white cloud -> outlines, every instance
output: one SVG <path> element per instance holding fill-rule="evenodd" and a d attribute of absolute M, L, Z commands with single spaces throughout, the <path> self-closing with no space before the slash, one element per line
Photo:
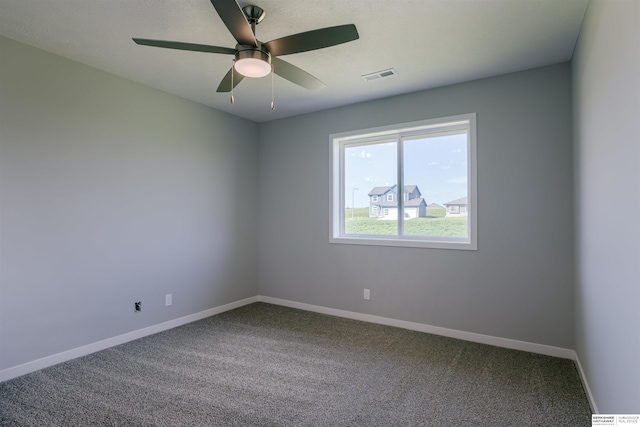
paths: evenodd
<path fill-rule="evenodd" d="M 431 162 L 429 162 L 428 165 L 430 166 L 434 166 L 439 165 L 439 162 L 435 161 Z"/>
<path fill-rule="evenodd" d="M 467 176 L 458 176 L 460 177 L 455 177 L 450 179 L 447 181 L 448 183 L 459 184 L 467 184 Z"/>
<path fill-rule="evenodd" d="M 441 169 L 446 170 L 446 169 L 450 169 L 455 163 L 455 161 L 454 160 L 450 160 L 447 165 L 445 165 L 441 166 Z"/>
<path fill-rule="evenodd" d="M 367 150 L 362 150 L 358 151 L 351 151 L 350 156 L 352 157 L 371 158 L 371 153 L 366 151 Z"/>
<path fill-rule="evenodd" d="M 365 182 L 377 182 L 377 179 L 376 179 L 368 176 L 364 178 L 365 180 Z"/>

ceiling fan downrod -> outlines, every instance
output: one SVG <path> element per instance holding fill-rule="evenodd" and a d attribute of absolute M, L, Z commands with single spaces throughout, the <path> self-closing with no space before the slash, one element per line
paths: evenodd
<path fill-rule="evenodd" d="M 264 18 L 266 14 L 264 10 L 258 6 L 248 5 L 243 8 L 243 11 L 248 21 L 251 26 L 252 31 L 255 37 L 256 31 L 256 25 L 260 23 Z"/>

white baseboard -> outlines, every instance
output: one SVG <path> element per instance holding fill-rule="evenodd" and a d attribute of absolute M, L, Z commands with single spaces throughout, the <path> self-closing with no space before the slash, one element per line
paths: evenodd
<path fill-rule="evenodd" d="M 497 337 L 462 331 L 395 319 L 313 305 L 275 298 L 263 296 L 259 296 L 258 300 L 262 302 L 279 305 L 346 318 L 396 327 L 443 336 L 474 342 L 512 349 L 541 354 L 556 357 L 575 360 L 576 354 L 574 350 Z"/>
<path fill-rule="evenodd" d="M 573 350 L 468 332 L 378 316 L 336 309 L 264 296 L 255 296 L 175 319 L 69 350 L 9 368 L 0 371 L 0 382 L 14 378 L 51 366 L 147 336 L 199 320 L 256 302 L 262 302 L 346 318 L 428 333 L 506 348 L 536 353 L 556 357 L 574 360 L 590 404 L 594 413 L 599 413 L 577 353 Z"/>
<path fill-rule="evenodd" d="M 255 296 L 234 302 L 175 319 L 130 332 L 86 345 L 39 359 L 9 368 L 0 371 L 0 383 L 13 378 L 86 355 L 115 346 L 176 327 L 199 320 L 246 305 L 257 302 L 259 297 Z"/>
<path fill-rule="evenodd" d="M 600 413 L 598 409 L 594 398 L 587 380 L 587 378 L 580 362 L 578 355 L 574 351 L 575 355 L 575 359 L 574 360 L 576 364 L 580 378 L 582 382 L 588 400 L 592 410 L 592 413 L 596 414 Z"/>

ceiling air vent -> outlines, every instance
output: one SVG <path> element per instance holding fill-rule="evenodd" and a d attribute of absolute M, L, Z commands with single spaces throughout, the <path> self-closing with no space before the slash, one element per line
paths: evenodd
<path fill-rule="evenodd" d="M 362 75 L 361 77 L 367 81 L 372 81 L 384 78 L 393 76 L 398 75 L 398 73 L 395 69 L 391 68 L 392 69 L 388 69 L 368 74 Z"/>

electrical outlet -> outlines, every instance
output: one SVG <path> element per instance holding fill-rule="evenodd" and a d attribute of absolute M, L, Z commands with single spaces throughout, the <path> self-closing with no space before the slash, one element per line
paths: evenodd
<path fill-rule="evenodd" d="M 366 300 L 370 300 L 371 298 L 370 289 L 366 289 L 365 287 L 364 292 L 364 299 Z"/>
<path fill-rule="evenodd" d="M 172 304 L 172 294 L 166 294 L 165 297 L 165 306 L 171 306 Z"/>
<path fill-rule="evenodd" d="M 135 302 L 134 305 L 134 311 L 137 312 L 141 312 L 141 302 Z"/>

